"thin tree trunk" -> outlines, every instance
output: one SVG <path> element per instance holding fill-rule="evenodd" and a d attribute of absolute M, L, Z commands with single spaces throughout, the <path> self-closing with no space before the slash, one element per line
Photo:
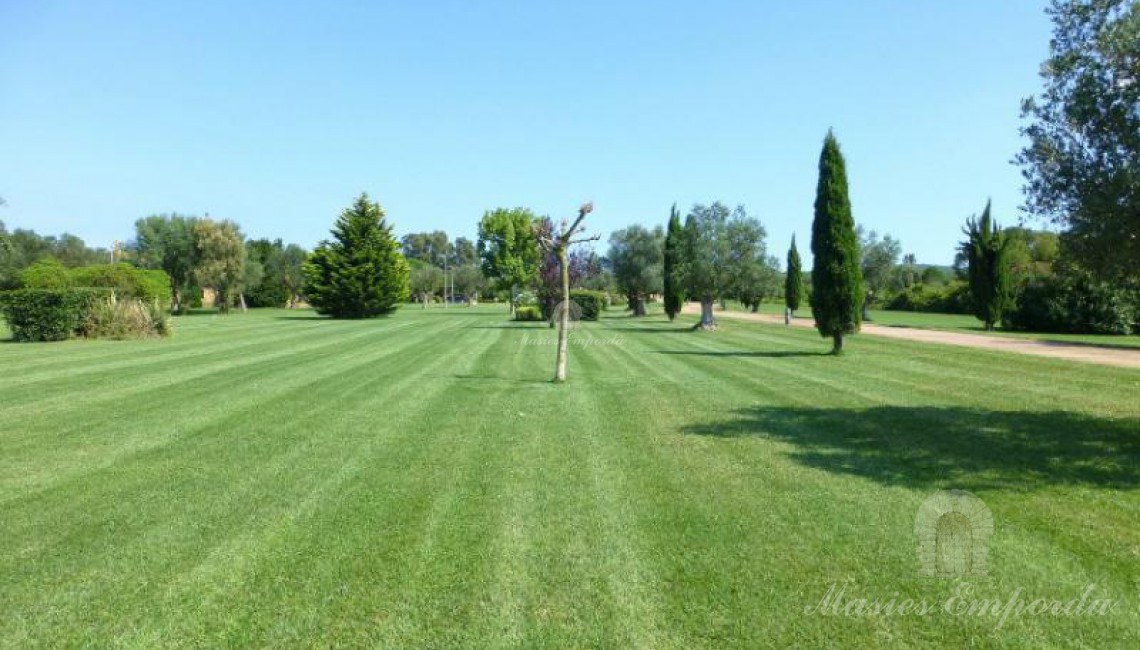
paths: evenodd
<path fill-rule="evenodd" d="M 836 333 L 838 334 L 833 334 L 833 348 L 830 354 L 837 355 L 842 354 L 843 350 L 844 337 L 843 334 Z"/>
<path fill-rule="evenodd" d="M 568 332 L 570 311 L 569 300 L 569 280 L 566 250 L 567 246 L 564 244 L 559 246 L 557 251 L 560 266 L 563 301 L 559 316 L 559 325 L 555 381 L 560 383 L 566 381 L 567 365 Z"/>

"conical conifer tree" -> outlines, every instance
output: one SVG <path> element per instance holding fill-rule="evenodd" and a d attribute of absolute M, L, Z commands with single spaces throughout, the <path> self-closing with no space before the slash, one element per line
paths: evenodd
<path fill-rule="evenodd" d="M 828 131 L 819 160 L 819 175 L 815 205 L 811 247 L 813 256 L 811 307 L 819 334 L 833 339 L 832 354 L 840 354 L 843 349 L 844 336 L 858 332 L 861 324 L 861 308 L 864 296 L 860 266 L 860 254 L 849 198 L 844 157 L 833 133 Z"/>
<path fill-rule="evenodd" d="M 802 273 L 802 264 L 793 235 L 791 245 L 788 253 L 785 280 L 785 301 L 786 307 L 793 315 L 800 307 L 804 298 L 805 290 Z"/>
<path fill-rule="evenodd" d="M 342 213 L 331 232 L 334 240 L 321 242 L 304 266 L 306 298 L 319 313 L 339 318 L 368 318 L 390 313 L 409 297 L 409 265 L 403 256 L 379 205 L 369 200 L 367 194 L 362 194 L 353 205 Z"/>
<path fill-rule="evenodd" d="M 682 257 L 684 246 L 684 230 L 675 203 L 671 209 L 664 249 L 664 308 L 669 319 L 673 320 L 681 311 L 684 302 L 683 281 L 679 276 L 682 266 Z"/>

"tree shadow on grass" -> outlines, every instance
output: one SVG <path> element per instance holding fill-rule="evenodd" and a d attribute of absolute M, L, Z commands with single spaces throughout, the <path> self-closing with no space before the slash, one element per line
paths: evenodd
<path fill-rule="evenodd" d="M 694 350 L 674 351 L 656 350 L 652 353 L 670 355 L 684 355 L 718 357 L 784 358 L 817 357 L 832 356 L 829 352 L 788 350 L 782 351 L 716 351 Z"/>
<path fill-rule="evenodd" d="M 990 488 L 1027 489 L 1043 484 L 1068 484 L 1128 489 L 1140 485 L 1140 418 L 1109 419 L 1063 411 L 1036 412 L 994 411 L 955 407 L 913 407 L 885 406 L 865 409 L 829 409 L 758 407 L 741 410 L 731 420 L 685 427 L 686 434 L 721 437 L 758 436 L 784 441 L 796 446 L 790 457 L 809 467 L 872 479 L 881 483 L 926 489 L 951 488 L 982 490 Z"/>

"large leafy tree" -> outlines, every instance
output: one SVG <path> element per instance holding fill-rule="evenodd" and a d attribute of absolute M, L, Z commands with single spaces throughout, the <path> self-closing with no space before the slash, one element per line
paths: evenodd
<path fill-rule="evenodd" d="M 332 239 L 321 242 L 303 267 L 306 297 L 318 312 L 338 318 L 369 318 L 390 313 L 409 297 L 409 266 L 393 236 L 380 204 L 370 201 L 366 193 L 362 195 L 342 213 L 331 231 Z"/>
<path fill-rule="evenodd" d="M 1010 269 L 1008 259 L 1009 239 L 991 217 L 991 206 L 988 202 L 980 218 L 971 217 L 963 231 L 968 239 L 959 245 L 967 260 L 970 292 L 975 314 L 984 324 L 986 330 L 994 329 L 995 324 L 1001 322 L 1004 311 L 1009 307 L 1011 298 Z"/>
<path fill-rule="evenodd" d="M 731 218 L 728 223 L 725 234 L 728 240 L 730 279 L 729 293 L 744 305 L 756 312 L 763 299 L 773 296 L 778 290 L 778 262 L 767 255 L 765 242 L 766 231 L 757 219 L 750 218 Z M 722 293 L 722 302 L 726 294 Z"/>
<path fill-rule="evenodd" d="M 171 214 L 167 215 L 155 215 L 140 219 L 135 223 L 136 237 L 131 247 L 139 264 L 144 268 L 164 270 L 171 279 L 171 309 L 176 313 L 186 308 L 185 297 L 194 287 L 194 270 L 196 262 L 194 227 L 199 220 L 195 217 Z"/>
<path fill-rule="evenodd" d="M 402 252 L 407 260 L 419 260 L 428 264 L 443 266 L 445 260 L 451 261 L 453 249 L 446 232 L 438 231 L 418 233 L 411 233 L 404 236 L 401 241 Z"/>
<path fill-rule="evenodd" d="M 866 292 L 862 318 L 869 321 L 868 309 L 873 301 L 882 299 L 887 292 L 898 280 L 897 268 L 902 252 L 901 242 L 887 234 L 881 236 L 874 230 L 866 231 L 861 227 L 857 227 L 856 232 L 860 248 L 860 267 Z"/>
<path fill-rule="evenodd" d="M 681 272 L 687 293 L 698 298 L 701 304 L 701 318 L 696 327 L 700 329 L 714 329 L 716 325 L 713 309 L 716 301 L 730 294 L 736 286 L 736 276 L 741 270 L 741 265 L 752 257 L 745 248 L 751 249 L 751 243 L 762 242 L 764 231 L 758 221 L 748 216 L 743 206 L 730 209 L 720 201 L 707 205 L 695 205 L 686 217 Z"/>
<path fill-rule="evenodd" d="M 194 278 L 200 287 L 212 289 L 215 293 L 217 309 L 224 313 L 228 311 L 244 288 L 246 278 L 246 254 L 243 237 L 236 224 L 228 220 L 219 222 L 208 219 L 200 219 L 193 224 L 194 252 Z"/>
<path fill-rule="evenodd" d="M 798 310 L 803 302 L 806 293 L 802 271 L 802 262 L 796 246 L 794 234 L 793 236 L 787 257 L 784 294 L 785 305 L 792 316 Z"/>
<path fill-rule="evenodd" d="M 1030 141 L 1017 158 L 1026 180 L 1027 212 L 1058 222 L 1066 229 L 1066 244 L 1075 259 L 1105 279 L 1140 278 L 1140 4 L 1132 0 L 1053 0 L 1048 10 L 1055 26 L 1048 59 L 1042 67 L 1043 93 L 1023 101 L 1022 115 L 1031 122 L 1022 132 Z"/>
<path fill-rule="evenodd" d="M 845 161 L 838 142 L 830 130 L 826 137 L 820 156 L 811 245 L 813 258 L 811 305 L 817 328 L 822 337 L 831 337 L 833 341 L 832 354 L 839 354 L 843 351 L 844 336 L 859 331 L 864 293 L 860 264 L 860 251 L 849 199 Z"/>
<path fill-rule="evenodd" d="M 444 288 L 444 274 L 442 269 L 420 259 L 409 260 L 410 268 L 410 291 L 415 298 L 421 302 L 425 310 L 435 294 Z"/>
<path fill-rule="evenodd" d="M 469 306 L 477 303 L 480 295 L 487 286 L 487 282 L 478 263 L 467 263 L 456 267 L 454 271 L 452 280 L 454 288 L 458 296 L 463 297 Z"/>
<path fill-rule="evenodd" d="M 635 225 L 614 232 L 610 235 L 608 258 L 611 269 L 619 289 L 627 296 L 629 307 L 635 317 L 646 315 L 645 303 L 649 294 L 661 292 L 663 287 L 663 257 L 664 233 L 659 226 L 651 230 L 640 225 Z"/>
<path fill-rule="evenodd" d="M 477 248 L 481 261 L 484 275 L 495 282 L 499 289 L 510 291 L 510 312 L 514 311 L 517 290 L 532 285 L 536 280 L 541 258 L 534 227 L 537 220 L 533 212 L 524 208 L 505 209 L 499 208 L 485 213 L 479 224 L 479 236 Z"/>
<path fill-rule="evenodd" d="M 663 257 L 663 278 L 664 308 L 668 319 L 672 320 L 682 311 L 684 300 L 683 279 L 680 274 L 683 266 L 684 240 L 684 232 L 679 213 L 674 203 L 670 211 L 670 217 L 668 222 Z"/>

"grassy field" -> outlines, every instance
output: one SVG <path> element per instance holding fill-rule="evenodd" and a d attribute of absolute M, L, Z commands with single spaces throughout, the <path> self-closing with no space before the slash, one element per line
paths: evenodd
<path fill-rule="evenodd" d="M 955 331 L 977 334 L 1107 347 L 1140 348 L 1140 335 L 1122 336 L 1042 333 L 1007 331 L 984 331 L 982 323 L 972 315 L 871 310 L 872 322 L 879 325 L 925 329 Z M 765 303 L 760 306 L 763 313 L 783 315 L 784 303 Z M 810 307 L 806 307 L 796 313 L 800 316 L 810 316 L 811 312 Z M 729 308 L 738 311 L 747 310 L 738 304 L 729 302 Z"/>
<path fill-rule="evenodd" d="M 554 333 L 541 325 L 512 323 L 496 308 L 405 311 L 377 321 L 335 322 L 287 311 L 180 318 L 171 341 L 0 344 L 0 646 L 7 648 L 387 647 L 489 648 L 1127 648 L 1140 636 L 1136 585 L 1140 575 L 1140 372 L 870 337 L 854 338 L 844 358 L 823 356 L 829 345 L 809 330 L 726 321 L 716 333 L 693 333 L 684 322 L 611 316 L 574 330 L 569 384 L 551 385 Z M 913 529 L 918 505 L 939 488 L 967 488 L 994 513 L 988 576 L 961 581 L 919 577 Z M 969 616 L 940 609 L 964 584 L 973 598 L 1071 600 L 1094 584 L 1095 596 L 1116 601 L 1106 616 Z M 849 599 L 923 599 L 939 608 L 925 617 L 810 612 L 837 585 Z"/>

